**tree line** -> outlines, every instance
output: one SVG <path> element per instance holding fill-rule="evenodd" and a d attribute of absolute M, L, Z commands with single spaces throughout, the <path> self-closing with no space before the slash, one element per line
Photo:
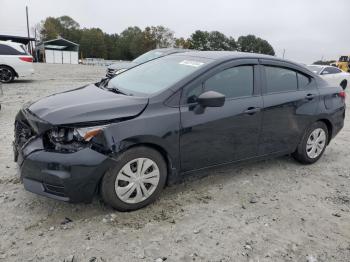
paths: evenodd
<path fill-rule="evenodd" d="M 102 58 L 112 60 L 131 60 L 148 51 L 157 48 L 177 47 L 182 48 L 200 50 L 206 51 L 211 50 L 224 51 L 222 50 L 232 51 L 253 52 L 271 55 L 275 55 L 273 47 L 265 40 L 253 35 L 240 36 L 237 40 L 218 31 L 210 31 L 212 32 L 197 30 L 190 37 L 186 39 L 182 37 L 176 38 L 172 30 L 163 26 L 151 26 L 147 27 L 143 30 L 136 26 L 127 28 L 119 34 L 108 34 L 104 32 L 99 28 L 81 28 L 78 22 L 68 16 L 62 16 L 60 17 L 49 17 L 39 23 L 36 27 L 41 41 L 49 40 L 61 37 L 76 43 L 80 44 L 80 56 L 83 58 L 91 57 L 92 58 Z"/>

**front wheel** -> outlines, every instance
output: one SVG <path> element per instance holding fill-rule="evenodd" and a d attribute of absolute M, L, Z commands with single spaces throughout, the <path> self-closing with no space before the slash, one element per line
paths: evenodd
<path fill-rule="evenodd" d="M 293 157 L 298 161 L 304 164 L 311 164 L 316 162 L 321 157 L 325 150 L 328 142 L 328 129 L 326 125 L 322 122 L 316 122 L 307 129 L 297 149 L 293 154 Z"/>
<path fill-rule="evenodd" d="M 166 163 L 162 155 L 157 151 L 153 149 L 145 147 L 137 147 L 129 150 L 122 154 L 117 160 L 115 167 L 108 171 L 104 176 L 101 185 L 101 193 L 103 200 L 114 208 L 120 211 L 130 211 L 139 209 L 153 202 L 157 198 L 164 187 L 167 175 L 167 168 Z"/>

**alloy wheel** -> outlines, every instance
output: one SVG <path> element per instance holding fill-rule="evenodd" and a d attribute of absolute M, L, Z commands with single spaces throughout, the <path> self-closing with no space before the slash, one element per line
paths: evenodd
<path fill-rule="evenodd" d="M 316 128 L 309 136 L 306 146 L 306 152 L 309 158 L 314 159 L 318 157 L 322 152 L 325 147 L 326 143 L 326 135 L 325 131 L 321 128 Z"/>
<path fill-rule="evenodd" d="M 5 67 L 1 67 L 0 70 L 0 81 L 4 83 L 7 83 L 11 81 L 13 77 L 11 69 Z"/>
<path fill-rule="evenodd" d="M 128 162 L 122 167 L 118 174 L 116 178 L 115 185 L 115 191 L 120 200 L 126 203 L 135 204 L 143 201 L 150 197 L 156 189 L 158 185 L 160 178 L 160 174 L 159 169 L 157 165 L 153 160 L 146 158 L 138 158 Z"/>

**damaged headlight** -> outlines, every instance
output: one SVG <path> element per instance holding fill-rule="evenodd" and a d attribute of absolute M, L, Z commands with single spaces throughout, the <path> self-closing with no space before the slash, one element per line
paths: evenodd
<path fill-rule="evenodd" d="M 94 137 L 101 133 L 106 126 L 95 126 L 91 127 L 73 128 L 59 127 L 55 128 L 49 131 L 48 135 L 50 139 L 52 142 L 65 144 L 73 142 L 88 142 Z"/>

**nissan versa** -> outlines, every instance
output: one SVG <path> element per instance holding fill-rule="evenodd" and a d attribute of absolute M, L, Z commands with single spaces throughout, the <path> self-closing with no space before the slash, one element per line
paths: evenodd
<path fill-rule="evenodd" d="M 98 191 L 106 203 L 119 210 L 124 211 L 139 209 L 154 201 L 166 184 L 177 180 L 183 175 L 196 170 L 234 162 L 291 154 L 302 164 L 315 163 L 322 155 L 326 147 L 343 127 L 345 114 L 345 92 L 340 86 L 331 86 L 317 75 L 300 65 L 273 57 L 264 55 L 232 52 L 190 52 L 179 54 L 174 54 L 139 65 L 116 76 L 107 83 L 88 85 L 74 90 L 53 95 L 26 106 L 18 113 L 15 123 L 14 151 L 25 189 L 38 194 L 69 202 L 89 202 Z"/>

